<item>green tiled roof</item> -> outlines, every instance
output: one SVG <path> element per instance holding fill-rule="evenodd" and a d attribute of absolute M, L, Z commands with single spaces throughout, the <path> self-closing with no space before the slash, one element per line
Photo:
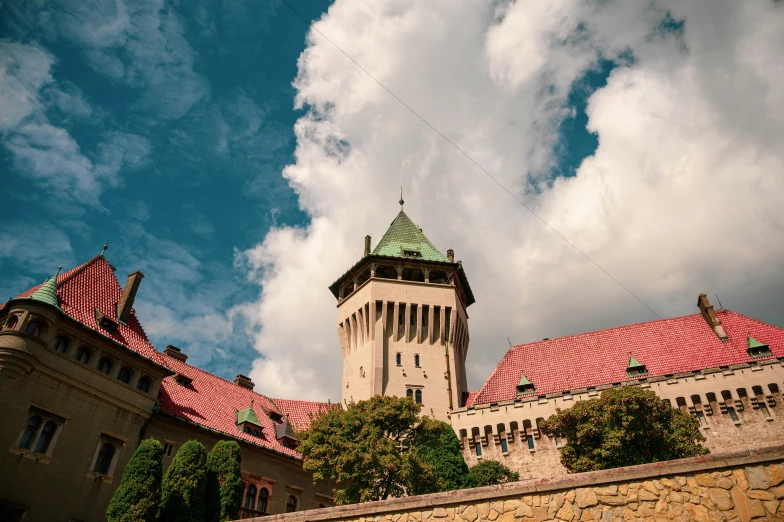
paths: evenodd
<path fill-rule="evenodd" d="M 262 426 L 252 406 L 245 409 L 237 411 L 237 420 L 236 422 L 238 425 L 247 422 L 253 424 L 257 426 Z"/>
<path fill-rule="evenodd" d="M 372 253 L 378 255 L 427 260 L 431 261 L 448 262 L 447 258 L 439 251 L 405 213 L 401 210 L 392 223 Z M 419 254 L 408 255 L 404 252 L 415 252 Z"/>
<path fill-rule="evenodd" d="M 527 377 L 523 374 L 521 374 L 521 379 L 518 385 L 519 386 L 527 386 L 532 384 Z"/>
<path fill-rule="evenodd" d="M 32 294 L 30 295 L 30 299 L 35 300 L 49 304 L 59 309 L 60 308 L 57 293 L 57 274 L 54 277 L 46 279 L 44 283 Z"/>
<path fill-rule="evenodd" d="M 761 343 L 754 338 L 748 335 L 747 339 L 748 349 L 762 348 L 766 348 L 769 346 L 768 345 Z"/>
<path fill-rule="evenodd" d="M 632 356 L 631 355 L 627 369 L 630 370 L 640 369 L 644 369 L 645 365 L 642 364 L 638 361 Z"/>

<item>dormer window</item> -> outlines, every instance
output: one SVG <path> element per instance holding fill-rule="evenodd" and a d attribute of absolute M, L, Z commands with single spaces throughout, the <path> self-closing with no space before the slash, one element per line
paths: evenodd
<path fill-rule="evenodd" d="M 749 335 L 747 338 L 747 352 L 751 358 L 755 358 L 769 356 L 773 355 L 768 345 L 761 343 L 754 338 Z"/>
<path fill-rule="evenodd" d="M 294 450 L 298 444 L 298 440 L 295 431 L 286 418 L 283 422 L 275 426 L 275 432 L 276 438 L 283 446 Z"/>
<path fill-rule="evenodd" d="M 263 429 L 259 420 L 255 413 L 253 406 L 251 402 L 251 406 L 242 410 L 236 410 L 236 424 L 239 430 L 255 437 L 261 437 Z"/>
<path fill-rule="evenodd" d="M 630 359 L 626 371 L 627 377 L 632 378 L 638 378 L 643 376 L 647 376 L 648 372 L 646 366 L 635 359 L 634 357 L 630 355 Z"/>
<path fill-rule="evenodd" d="M 519 383 L 516 387 L 517 393 L 520 394 L 530 393 L 535 391 L 535 387 L 525 375 L 521 373 L 521 379 Z"/>
<path fill-rule="evenodd" d="M 176 374 L 174 377 L 175 382 L 185 387 L 187 387 L 191 385 L 192 381 L 192 379 L 182 374 Z"/>
<path fill-rule="evenodd" d="M 119 326 L 117 322 L 96 309 L 95 310 L 95 317 L 97 324 L 98 322 L 99 327 L 109 332 L 115 332 Z"/>
<path fill-rule="evenodd" d="M 276 412 L 272 411 L 271 410 L 268 414 L 269 418 L 275 422 L 281 422 L 282 420 L 282 415 Z"/>
<path fill-rule="evenodd" d="M 403 250 L 403 254 L 405 257 L 414 258 L 421 258 L 422 256 L 421 252 L 417 250 Z"/>

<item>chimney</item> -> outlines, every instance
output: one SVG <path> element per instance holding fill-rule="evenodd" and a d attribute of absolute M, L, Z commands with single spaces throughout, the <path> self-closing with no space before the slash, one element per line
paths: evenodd
<path fill-rule="evenodd" d="M 130 312 L 132 308 L 137 291 L 144 274 L 139 271 L 137 271 L 130 274 L 117 306 L 117 319 L 123 323 L 127 322 Z"/>
<path fill-rule="evenodd" d="M 371 236 L 367 235 L 366 234 L 364 241 L 364 254 L 362 255 L 366 256 L 370 254 L 371 248 Z"/>
<path fill-rule="evenodd" d="M 242 374 L 238 374 L 233 383 L 241 387 L 249 390 L 253 390 L 255 385 L 250 378 Z"/>
<path fill-rule="evenodd" d="M 454 262 L 454 250 L 452 249 L 448 249 L 447 252 L 447 257 L 449 261 L 450 262 Z"/>
<path fill-rule="evenodd" d="M 713 307 L 708 300 L 706 294 L 703 293 L 698 296 L 698 306 L 704 319 L 715 333 L 722 341 L 726 341 L 728 337 L 720 321 L 715 312 Z"/>
<path fill-rule="evenodd" d="M 186 362 L 188 356 L 178 348 L 172 345 L 168 345 L 164 351 L 164 355 L 165 354 L 169 356 L 182 362 Z"/>

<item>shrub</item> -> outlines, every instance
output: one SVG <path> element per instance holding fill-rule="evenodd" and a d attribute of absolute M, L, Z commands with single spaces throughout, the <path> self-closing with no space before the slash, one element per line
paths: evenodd
<path fill-rule="evenodd" d="M 241 449 L 236 441 L 219 441 L 208 454 L 206 462 L 206 522 L 220 522 L 238 519 L 243 493 L 243 485 L 241 475 Z"/>
<path fill-rule="evenodd" d="M 485 486 L 499 484 L 507 482 L 511 482 L 519 480 L 519 473 L 513 471 L 501 463 L 493 460 L 488 460 L 480 463 L 470 468 L 470 474 L 472 475 L 475 487 Z"/>
<path fill-rule="evenodd" d="M 182 445 L 168 469 L 162 481 L 161 506 L 158 517 L 161 522 L 200 522 L 205 519 L 205 476 L 206 454 L 204 446 L 197 441 L 191 440 Z"/>
<path fill-rule="evenodd" d="M 114 494 L 107 508 L 106 515 L 108 522 L 155 522 L 161 498 L 161 484 L 163 448 L 160 442 L 154 439 L 144 439 L 138 446 L 125 468 L 120 485 Z"/>

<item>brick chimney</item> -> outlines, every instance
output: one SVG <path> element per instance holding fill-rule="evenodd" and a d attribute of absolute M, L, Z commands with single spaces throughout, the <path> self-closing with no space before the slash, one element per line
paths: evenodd
<path fill-rule="evenodd" d="M 127 322 L 129 316 L 134 302 L 137 291 L 144 274 L 139 271 L 137 271 L 130 274 L 120 299 L 117 304 L 117 316 L 118 320 L 124 323 Z"/>
<path fill-rule="evenodd" d="M 168 345 L 164 351 L 164 355 L 165 354 L 169 356 L 182 362 L 186 362 L 188 356 L 178 348 L 172 345 Z"/>
<path fill-rule="evenodd" d="M 706 294 L 703 293 L 698 296 L 698 306 L 704 319 L 719 338 L 723 341 L 727 340 L 728 337 L 720 321 L 715 312 L 713 307 L 708 300 Z"/>
<path fill-rule="evenodd" d="M 454 262 L 454 250 L 452 249 L 448 249 L 447 252 L 447 257 L 449 261 L 450 262 Z"/>
<path fill-rule="evenodd" d="M 366 256 L 370 254 L 371 248 L 371 236 L 367 235 L 366 234 L 364 241 L 364 254 L 362 255 Z"/>
<path fill-rule="evenodd" d="M 253 390 L 255 385 L 250 378 L 242 374 L 238 374 L 234 380 L 234 384 L 249 390 Z"/>

